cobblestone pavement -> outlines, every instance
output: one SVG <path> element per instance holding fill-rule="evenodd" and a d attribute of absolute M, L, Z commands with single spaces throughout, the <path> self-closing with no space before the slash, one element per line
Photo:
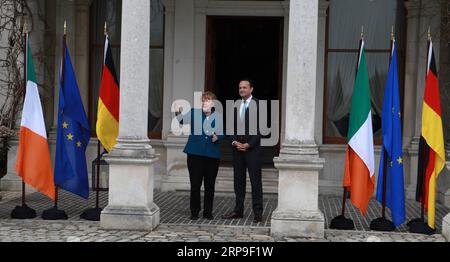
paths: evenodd
<path fill-rule="evenodd" d="M 231 210 L 234 197 L 230 195 L 224 194 L 216 196 L 215 205 L 215 211 L 216 217 L 213 221 L 205 220 L 192 221 L 188 219 L 189 211 L 189 195 L 185 192 L 155 193 L 155 201 L 161 209 L 161 224 L 154 232 L 134 231 L 108 231 L 100 228 L 99 223 L 81 220 L 78 215 L 86 208 L 93 207 L 95 198 L 93 194 L 88 202 L 66 193 L 61 193 L 59 206 L 67 212 L 70 217 L 68 221 L 44 221 L 39 218 L 23 221 L 9 219 L 9 214 L 15 206 L 20 204 L 20 193 L 8 192 L 2 192 L 3 198 L 0 202 L 0 242 L 121 242 L 208 242 L 212 241 L 227 242 L 271 242 L 275 241 L 292 242 L 314 241 L 319 242 L 441 242 L 446 240 L 439 234 L 429 236 L 407 233 L 405 226 L 398 228 L 396 232 L 384 233 L 369 231 L 368 225 L 372 219 L 378 216 L 379 205 L 373 200 L 367 216 L 363 217 L 348 203 L 347 215 L 353 219 L 356 227 L 356 231 L 340 231 L 326 229 L 325 239 L 284 238 L 276 239 L 270 237 L 270 216 L 276 205 L 276 196 L 266 196 L 264 219 L 262 223 L 252 224 L 252 213 L 247 211 L 243 219 L 235 220 L 225 220 L 219 219 L 220 215 Z M 320 196 L 320 207 L 325 215 L 327 228 L 330 219 L 339 214 L 340 204 L 339 197 Z M 52 206 L 51 202 L 38 193 L 27 195 L 27 204 L 37 210 L 38 216 L 44 210 Z M 419 215 L 419 206 L 411 200 L 407 205 L 408 219 Z M 443 215 L 450 211 L 438 204 L 437 215 L 438 232 L 439 233 Z M 107 193 L 103 192 L 100 196 L 101 207 L 107 203 Z M 246 201 L 246 210 L 250 210 L 251 201 Z"/>
<path fill-rule="evenodd" d="M 324 242 L 445 242 L 444 238 L 440 235 L 427 236 L 415 234 L 397 233 L 388 233 L 326 230 L 326 234 L 325 239 L 297 238 L 272 238 L 270 235 L 270 229 L 265 227 L 218 226 L 204 225 L 173 225 L 161 224 L 154 232 L 105 230 L 99 227 L 99 222 L 77 221 L 48 221 L 36 220 L 32 221 L 0 220 L 0 242 L 213 242 Z"/>

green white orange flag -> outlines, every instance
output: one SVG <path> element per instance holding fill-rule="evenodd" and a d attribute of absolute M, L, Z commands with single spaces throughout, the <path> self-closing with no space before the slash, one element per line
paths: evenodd
<path fill-rule="evenodd" d="M 374 153 L 372 124 L 371 105 L 369 83 L 364 46 L 364 41 L 361 42 L 361 50 L 359 58 L 359 64 L 352 98 L 348 136 L 348 143 L 346 152 L 345 171 L 343 182 L 343 186 L 349 190 L 350 194 L 351 202 L 365 215 L 369 201 L 373 194 L 375 186 L 375 175 Z"/>
<path fill-rule="evenodd" d="M 33 187 L 54 200 L 55 198 L 55 188 L 49 148 L 48 145 L 47 136 L 43 114 L 36 78 L 30 46 L 28 42 L 26 58 L 27 76 L 26 92 L 22 116 L 19 138 L 19 145 L 16 166 L 16 170 L 23 179 L 25 183 Z"/>

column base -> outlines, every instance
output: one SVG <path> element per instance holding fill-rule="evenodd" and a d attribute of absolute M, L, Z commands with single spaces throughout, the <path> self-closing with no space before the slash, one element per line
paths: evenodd
<path fill-rule="evenodd" d="M 7 173 L 4 177 L 0 179 L 1 180 L 0 185 L 0 190 L 7 191 L 21 191 L 22 189 L 22 179 L 17 173 L 15 167 L 17 157 L 19 142 L 18 140 L 14 138 L 10 142 L 10 149 L 8 150 L 7 157 Z M 31 187 L 27 187 L 28 190 Z"/>
<path fill-rule="evenodd" d="M 158 159 L 155 154 L 154 150 L 150 145 L 148 139 L 123 138 L 119 138 L 115 149 L 108 155 L 105 158 L 109 165 L 109 204 L 101 214 L 100 221 L 101 227 L 106 229 L 129 230 L 142 230 L 151 231 L 158 226 L 160 219 L 160 209 L 154 202 L 153 198 L 154 182 L 154 164 Z"/>
<path fill-rule="evenodd" d="M 287 237 L 324 238 L 324 226 L 325 221 L 323 213 L 318 209 L 319 183 L 319 173 L 323 168 L 325 161 L 319 157 L 317 146 L 311 145 L 304 145 L 298 146 L 285 144 L 279 157 L 274 159 L 275 166 L 279 171 L 278 205 L 276 210 L 272 215 L 271 234 L 275 237 Z"/>
<path fill-rule="evenodd" d="M 274 237 L 294 237 L 317 238 L 324 238 L 325 231 L 324 224 L 325 221 L 323 213 L 319 210 L 315 211 L 279 211 L 278 209 L 273 212 L 271 222 L 271 235 Z"/>
<path fill-rule="evenodd" d="M 406 199 L 413 200 L 417 199 L 416 198 L 416 185 L 414 184 L 415 185 L 411 185 L 407 186 L 405 191 Z"/>
<path fill-rule="evenodd" d="M 446 239 L 449 243 L 450 241 L 450 213 L 443 218 L 442 227 L 442 234 Z"/>
<path fill-rule="evenodd" d="M 106 229 L 127 230 L 140 230 L 151 231 L 159 225 L 160 221 L 160 210 L 158 206 L 154 203 L 149 207 L 145 208 L 141 207 L 130 207 L 124 206 L 120 207 L 114 206 L 107 206 L 101 214 L 101 218 L 100 223 L 101 227 Z"/>
<path fill-rule="evenodd" d="M 405 187 L 406 185 L 405 195 L 406 199 L 409 199 L 414 200 L 416 197 L 417 175 L 418 152 L 419 148 L 419 138 L 414 137 L 412 140 L 405 153 L 409 156 L 409 167 L 404 166 L 410 170 L 405 170 L 405 174 L 409 173 L 409 175 L 405 175 Z"/>
<path fill-rule="evenodd" d="M 167 139 L 164 144 L 166 148 L 166 175 L 162 177 L 161 186 L 161 191 L 166 192 L 174 191 L 179 190 L 189 190 L 189 174 L 187 166 L 187 159 L 186 154 L 183 153 L 183 149 L 185 146 L 187 141 L 187 137 L 179 136 L 169 135 Z"/>

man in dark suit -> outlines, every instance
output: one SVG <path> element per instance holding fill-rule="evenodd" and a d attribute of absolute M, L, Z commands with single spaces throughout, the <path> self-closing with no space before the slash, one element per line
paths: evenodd
<path fill-rule="evenodd" d="M 234 178 L 234 189 L 236 197 L 236 203 L 233 212 L 225 215 L 221 218 L 227 219 L 242 218 L 244 211 L 244 203 L 246 191 L 246 176 L 247 168 L 250 178 L 252 193 L 252 202 L 254 217 L 253 223 L 257 223 L 262 221 L 263 205 L 263 196 L 261 170 L 261 137 L 258 125 L 258 100 L 252 97 L 253 88 L 253 84 L 251 80 L 247 79 L 242 79 L 239 85 L 239 93 L 242 99 L 239 107 L 235 109 L 235 124 L 234 133 L 231 137 L 233 156 Z"/>

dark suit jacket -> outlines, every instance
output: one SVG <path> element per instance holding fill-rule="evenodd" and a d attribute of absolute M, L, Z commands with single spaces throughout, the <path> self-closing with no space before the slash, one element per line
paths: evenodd
<path fill-rule="evenodd" d="M 247 143 L 249 144 L 251 149 L 259 148 L 261 144 L 261 136 L 259 128 L 259 100 L 253 97 L 251 102 L 245 113 L 245 134 L 238 134 L 238 125 L 243 125 L 240 118 L 240 108 L 235 108 L 234 111 L 235 120 L 234 121 L 234 134 L 230 138 L 231 142 L 236 141 L 244 144 Z M 252 119 L 256 125 L 256 134 L 250 134 L 249 130 L 250 128 L 250 113 L 253 109 L 256 114 L 252 115 L 252 117 L 256 117 L 256 119 Z"/>

